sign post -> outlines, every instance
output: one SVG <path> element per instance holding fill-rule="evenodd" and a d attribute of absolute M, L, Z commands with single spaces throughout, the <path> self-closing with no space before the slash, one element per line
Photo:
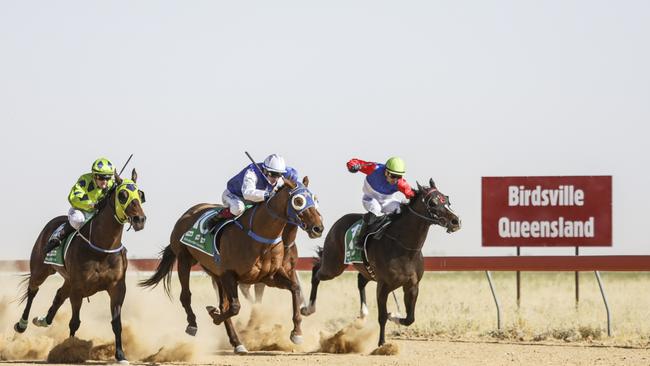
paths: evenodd
<path fill-rule="evenodd" d="M 575 256 L 579 255 L 579 247 L 601 247 L 612 246 L 612 176 L 544 176 L 540 177 L 482 177 L 482 247 L 516 247 L 516 255 L 520 256 L 520 247 L 575 247 Z M 516 286 L 517 306 L 519 309 L 521 294 L 521 278 L 520 271 L 516 271 Z M 575 271 L 575 299 L 577 308 L 579 301 L 579 272 Z"/>

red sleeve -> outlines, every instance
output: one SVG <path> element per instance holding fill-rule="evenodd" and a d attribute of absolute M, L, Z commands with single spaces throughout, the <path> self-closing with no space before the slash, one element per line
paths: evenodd
<path fill-rule="evenodd" d="M 407 183 L 405 179 L 401 178 L 400 178 L 397 183 L 398 188 L 400 192 L 401 192 L 409 199 L 415 196 L 415 194 L 408 183 Z"/>
<path fill-rule="evenodd" d="M 347 162 L 347 166 L 349 170 L 353 165 L 359 164 L 357 165 L 361 165 L 361 167 L 360 171 L 366 175 L 370 174 L 376 169 L 377 165 L 376 163 L 371 162 L 367 162 L 363 160 L 355 158 L 353 158 Z"/>

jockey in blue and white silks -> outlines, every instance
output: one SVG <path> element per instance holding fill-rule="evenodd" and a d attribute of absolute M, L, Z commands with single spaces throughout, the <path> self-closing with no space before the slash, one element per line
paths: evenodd
<path fill-rule="evenodd" d="M 280 188 L 284 183 L 283 179 L 291 179 L 298 182 L 298 175 L 296 170 L 290 167 L 287 167 L 283 158 L 276 154 L 271 154 L 261 163 L 257 164 L 262 170 L 258 169 L 255 165 L 251 163 L 228 181 L 226 190 L 222 194 L 223 203 L 229 207 L 221 211 L 217 218 L 229 218 L 240 215 L 245 211 L 246 204 L 262 202 L 269 198 L 272 192 Z"/>

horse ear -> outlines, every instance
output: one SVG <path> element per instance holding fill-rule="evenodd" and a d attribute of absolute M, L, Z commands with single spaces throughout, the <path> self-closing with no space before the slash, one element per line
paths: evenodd
<path fill-rule="evenodd" d="M 303 184 L 306 188 L 309 184 L 309 180 L 308 176 L 305 176 L 302 181 Z"/>
<path fill-rule="evenodd" d="M 114 174 L 115 180 L 117 184 L 117 185 L 121 185 L 123 180 L 122 179 L 116 171 Z"/>
<path fill-rule="evenodd" d="M 430 187 L 431 188 L 436 188 L 435 184 L 432 178 L 431 177 L 429 181 Z"/>
<path fill-rule="evenodd" d="M 420 191 L 424 191 L 424 189 L 417 180 L 416 182 L 417 186 L 417 190 Z"/>
<path fill-rule="evenodd" d="M 132 171 L 131 180 L 133 180 L 133 182 L 137 182 L 138 176 L 138 175 L 135 168 L 133 168 Z"/>

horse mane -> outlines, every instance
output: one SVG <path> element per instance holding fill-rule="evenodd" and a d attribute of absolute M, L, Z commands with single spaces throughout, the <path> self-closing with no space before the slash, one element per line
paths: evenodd
<path fill-rule="evenodd" d="M 99 201 L 97 203 L 95 207 L 96 208 L 96 212 L 98 213 L 104 209 L 108 204 L 109 203 L 109 199 L 112 197 L 116 190 L 117 186 L 115 184 L 114 186 L 110 188 L 105 196 Z"/>
<path fill-rule="evenodd" d="M 392 213 L 388 215 L 393 222 L 400 219 L 405 213 L 411 205 L 415 202 L 418 197 L 419 199 L 421 195 L 426 192 L 427 188 L 428 187 L 421 187 L 424 189 L 420 190 L 413 188 L 412 189 L 415 194 L 407 203 L 401 203 L 400 206 L 400 212 L 398 213 Z"/>

